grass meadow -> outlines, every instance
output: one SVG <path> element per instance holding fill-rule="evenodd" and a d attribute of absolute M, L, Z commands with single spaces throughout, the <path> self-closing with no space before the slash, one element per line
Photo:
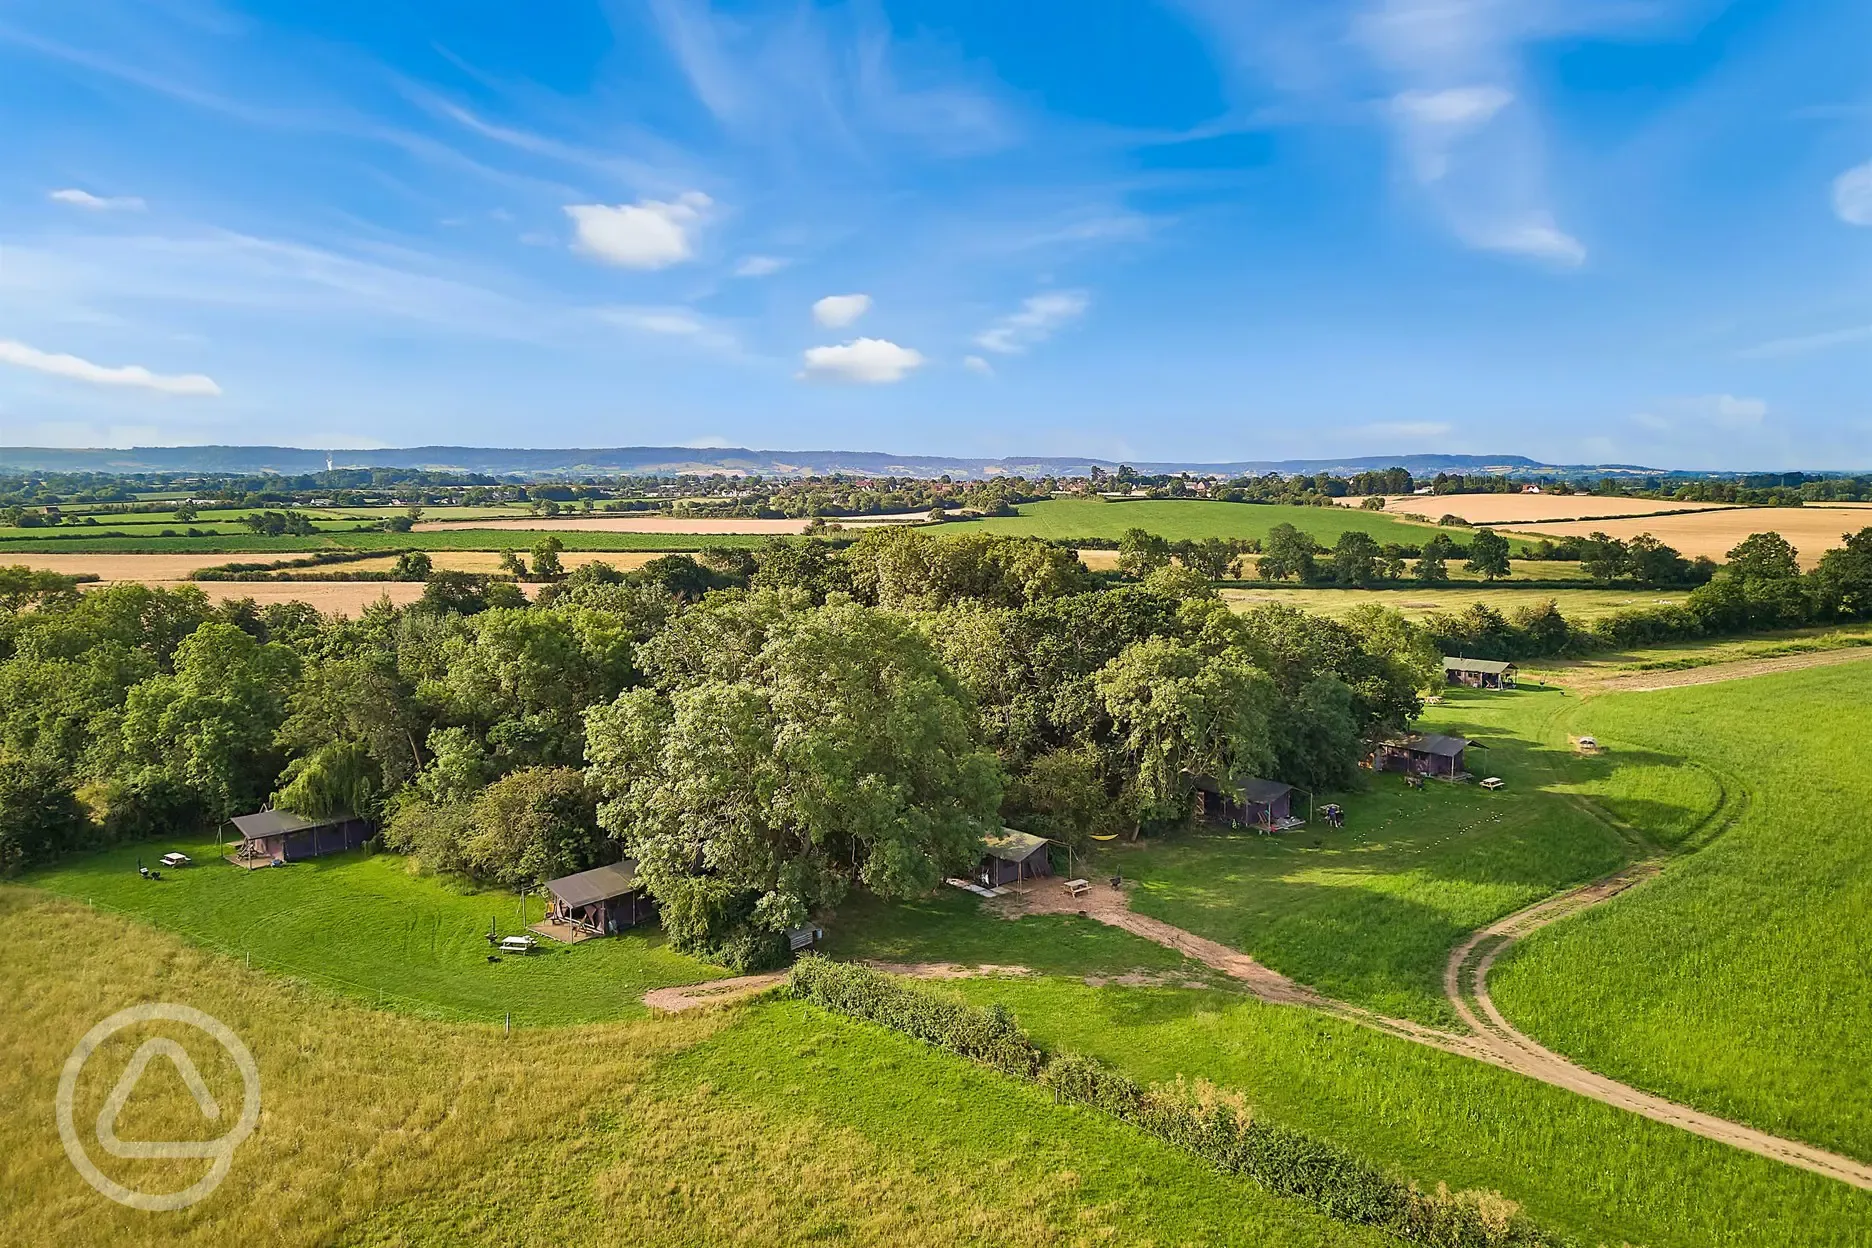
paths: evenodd
<path fill-rule="evenodd" d="M 1222 588 L 1221 594 L 1228 603 L 1242 609 L 1280 603 L 1332 618 L 1341 617 L 1360 606 L 1375 603 L 1419 622 L 1434 613 L 1453 613 L 1479 603 L 1510 617 L 1517 609 L 1553 601 L 1569 621 L 1591 620 L 1621 611 L 1687 602 L 1687 594 L 1668 591 L 1596 588 L 1584 584 L 1576 588 L 1522 588 L 1507 582 L 1485 587 L 1472 582 L 1430 587 L 1377 588 L 1275 587 Z M 1567 577 L 1579 566 L 1573 563 L 1539 563 L 1516 561 L 1516 575 L 1532 578 Z M 1521 664 L 1530 669 L 1538 665 L 1537 660 Z"/>
<path fill-rule="evenodd" d="M 1262 538 L 1277 524 L 1288 523 L 1326 545 L 1332 545 L 1344 531 L 1364 531 L 1380 541 L 1416 545 L 1438 530 L 1461 542 L 1470 530 L 1441 529 L 1376 513 L 1343 508 L 1232 503 L 1203 500 L 1147 500 L 1111 502 L 1095 498 L 1058 498 L 1017 505 L 1018 515 L 944 523 L 941 532 L 956 534 L 981 532 L 1041 537 L 1056 540 L 1079 538 L 1118 538 L 1128 529 L 1141 528 L 1171 540 L 1222 538 Z"/>
<path fill-rule="evenodd" d="M 1847 664 L 1683 689 L 1606 696 L 1587 702 L 1575 723 L 1613 747 L 1695 758 L 1738 797 L 1732 824 L 1647 886 L 1530 938 L 1507 957 L 1491 979 L 1494 999 L 1524 1030 L 1595 1069 L 1698 1107 L 1863 1158 L 1872 1158 L 1872 977 L 1872 820 L 1866 816 L 1872 766 L 1872 664 Z M 1605 802 L 1625 818 L 1647 818 L 1629 794 L 1609 794 Z"/>
<path fill-rule="evenodd" d="M 0 888 L 0 944 L 12 1000 L 1 1029 L 9 1059 L 0 1065 L 0 1170 L 9 1198 L 0 1204 L 0 1242 L 89 1244 L 139 1242 L 272 1245 L 635 1244 L 861 1245 L 1278 1244 L 1312 1248 L 1376 1248 L 1389 1241 L 1212 1170 L 1142 1134 L 896 1035 L 789 1004 L 595 1025 L 517 1030 L 425 1020 L 374 1010 L 268 976 L 149 928 L 23 889 Z M 262 1075 L 262 1121 L 214 1195 L 184 1212 L 150 1215 L 108 1202 L 80 1180 L 61 1148 L 51 1101 L 68 1051 L 97 1019 L 151 998 L 186 1003 L 222 1019 L 252 1050 Z M 166 1063 L 154 1064 L 119 1120 L 126 1139 L 205 1136 L 198 1110 Z M 85 1132 L 143 1030 L 101 1049 L 78 1084 L 75 1118 Z M 104 1156 L 92 1147 L 113 1178 L 159 1191 L 179 1189 L 203 1173 L 205 1162 L 118 1160 Z M 223 1106 L 239 1103 L 238 1079 L 187 1028 L 177 1032 Z"/>
<path fill-rule="evenodd" d="M 502 1021 L 510 1011 L 516 1025 L 596 1021 L 644 1015 L 641 996 L 650 989 L 719 977 L 727 971 L 667 949 L 659 928 L 652 924 L 612 939 L 563 946 L 546 940 L 535 954 L 487 962 L 490 925 L 506 936 L 524 931 L 518 896 L 502 891 L 467 891 L 433 876 L 415 874 L 403 856 L 357 852 L 260 870 L 243 870 L 217 859 L 214 845 L 153 843 L 115 848 L 29 877 L 28 882 L 42 889 L 124 912 L 266 970 L 320 984 L 338 993 L 427 1016 Z M 195 855 L 196 866 L 163 872 L 160 882 L 145 881 L 135 870 L 139 858 L 148 865 L 173 847 Z M 527 918 L 543 918 L 542 898 L 527 898 Z"/>
<path fill-rule="evenodd" d="M 1872 1194 L 1695 1136 L 1512 1073 L 1293 1007 L 1176 988 L 1090 988 L 1061 979 L 956 981 L 940 988 L 978 1002 L 999 1001 L 1043 1044 L 1096 1057 L 1148 1082 L 1198 1076 L 1243 1092 L 1259 1114 L 1361 1153 L 1423 1183 L 1501 1191 L 1546 1225 L 1571 1233 L 1581 1244 L 1644 1245 L 1648 1248 L 1861 1248 L 1872 1243 Z"/>
<path fill-rule="evenodd" d="M 1566 886 L 1610 874 L 1644 849 L 1565 794 L 1577 759 L 1553 724 L 1579 703 L 1555 690 L 1535 689 L 1504 693 L 1453 692 L 1446 704 L 1426 711 L 1423 728 L 1473 736 L 1489 748 L 1471 750 L 1467 765 L 1474 774 L 1501 776 L 1508 786 L 1499 792 L 1434 782 L 1412 791 L 1398 774 L 1364 774 L 1364 791 L 1320 796 L 1342 803 L 1348 816 L 1342 830 L 1314 825 L 1279 837 L 1243 830 L 1200 830 L 1113 848 L 1101 862 L 1138 881 L 1131 907 L 1228 945 L 1334 997 L 1445 1027 L 1459 1025 L 1442 992 L 1446 955 L 1468 932 Z"/>

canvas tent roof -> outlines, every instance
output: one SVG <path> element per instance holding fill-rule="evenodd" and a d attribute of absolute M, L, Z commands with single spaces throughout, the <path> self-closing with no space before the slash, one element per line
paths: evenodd
<path fill-rule="evenodd" d="M 1461 753 L 1467 748 L 1481 744 L 1463 737 L 1438 734 L 1418 734 L 1407 738 L 1398 744 L 1409 752 L 1448 757 L 1453 757 Z"/>
<path fill-rule="evenodd" d="M 232 821 L 245 840 L 254 840 L 283 834 L 287 835 L 321 827 L 327 827 L 347 822 L 350 817 L 342 815 L 319 819 L 308 818 L 287 810 L 265 810 L 246 815 L 234 816 Z"/>
<path fill-rule="evenodd" d="M 1444 657 L 1443 664 L 1445 671 L 1469 672 L 1491 675 L 1503 675 L 1516 667 L 1512 662 L 1480 659 Z"/>
<path fill-rule="evenodd" d="M 1280 782 L 1256 778 L 1238 778 L 1236 782 L 1241 791 L 1243 802 L 1266 805 L 1293 791 L 1293 786 Z"/>
<path fill-rule="evenodd" d="M 1231 789 L 1225 793 L 1222 785 L 1209 775 L 1198 775 L 1192 778 L 1194 786 L 1201 791 L 1234 798 L 1238 792 L 1242 801 L 1255 804 L 1267 804 L 1292 791 L 1294 786 L 1275 781 L 1252 777 L 1237 777 L 1233 780 Z"/>
<path fill-rule="evenodd" d="M 554 897 L 568 906 L 584 906 L 633 891 L 638 887 L 635 877 L 636 860 L 626 859 L 618 863 L 596 868 L 548 881 L 545 886 Z"/>
<path fill-rule="evenodd" d="M 987 838 L 984 843 L 986 855 L 1005 861 L 1022 862 L 1044 849 L 1047 843 L 1045 838 L 1011 829 L 1004 829 L 1001 836 Z"/>

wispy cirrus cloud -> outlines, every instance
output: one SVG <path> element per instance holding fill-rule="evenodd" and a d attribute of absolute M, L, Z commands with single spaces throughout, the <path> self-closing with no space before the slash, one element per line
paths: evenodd
<path fill-rule="evenodd" d="M 93 211 L 143 211 L 147 206 L 143 198 L 131 196 L 104 197 L 76 188 L 56 189 L 48 194 L 49 200 Z"/>
<path fill-rule="evenodd" d="M 1872 161 L 1842 172 L 1832 183 L 1832 202 L 1836 215 L 1845 223 L 1860 226 L 1872 226 Z"/>
<path fill-rule="evenodd" d="M 1090 296 L 1082 290 L 1039 293 L 1026 299 L 1019 311 L 1005 316 L 977 335 L 973 341 L 983 349 L 1002 354 L 1019 354 L 1049 338 L 1061 328 L 1083 316 L 1090 304 Z"/>
<path fill-rule="evenodd" d="M 1872 323 L 1798 336 L 1793 336 L 1770 340 L 1742 350 L 1739 354 L 1744 359 L 1769 359 L 1802 355 L 1845 345 L 1872 340 Z"/>
<path fill-rule="evenodd" d="M 50 353 L 13 340 L 0 340 L 0 363 L 100 386 L 144 389 L 173 396 L 214 397 L 222 393 L 220 386 L 210 377 L 200 374 L 160 374 L 140 365 L 104 366 L 72 354 Z"/>

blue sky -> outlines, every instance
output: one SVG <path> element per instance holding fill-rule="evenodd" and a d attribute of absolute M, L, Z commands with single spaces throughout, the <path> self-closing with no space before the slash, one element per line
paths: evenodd
<path fill-rule="evenodd" d="M 0 10 L 0 444 L 588 445 L 677 444 L 1213 460 L 1451 450 L 1692 467 L 1872 467 L 1872 8 L 1859 0 L 1780 4 L 1697 0 L 1030 0 L 772 4 L 658 0 L 589 4 L 15 0 Z"/>

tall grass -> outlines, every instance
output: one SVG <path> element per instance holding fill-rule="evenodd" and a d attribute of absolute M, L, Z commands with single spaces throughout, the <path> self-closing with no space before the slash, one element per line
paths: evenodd
<path fill-rule="evenodd" d="M 0 1241 L 8 1244 L 323 1245 L 563 1244 L 893 1246 L 1250 1243 L 1378 1248 L 1385 1242 L 1224 1176 L 1147 1138 L 900 1038 L 791 1007 L 513 1032 L 411 1019 L 302 991 L 139 925 L 16 888 L 0 888 L 0 934 L 10 998 L 0 1030 L 8 1060 L 0 1063 Z M 186 1212 L 151 1215 L 112 1204 L 83 1183 L 67 1160 L 54 1125 L 53 1094 L 69 1049 L 95 1021 L 132 1003 L 154 999 L 190 1003 L 229 1024 L 257 1058 L 262 1080 L 262 1121 L 218 1191 Z M 156 1062 L 121 1120 L 127 1138 L 194 1138 L 208 1134 L 187 1091 Z M 76 1120 L 90 1125 L 140 1032 L 98 1054 L 80 1082 Z M 206 1163 L 102 1160 L 116 1179 L 173 1191 L 198 1177 Z M 193 1033 L 177 1032 L 224 1107 L 238 1101 L 238 1086 Z"/>
<path fill-rule="evenodd" d="M 1872 664 L 1851 664 L 1663 692 L 1609 696 L 1589 703 L 1577 722 L 1621 753 L 1627 746 L 1704 759 L 1727 787 L 1747 792 L 1733 825 L 1643 889 L 1530 938 L 1497 969 L 1491 988 L 1498 1005 L 1530 1033 L 1596 1069 L 1690 1104 L 1872 1160 L 1872 834 L 1872 714 Z"/>

